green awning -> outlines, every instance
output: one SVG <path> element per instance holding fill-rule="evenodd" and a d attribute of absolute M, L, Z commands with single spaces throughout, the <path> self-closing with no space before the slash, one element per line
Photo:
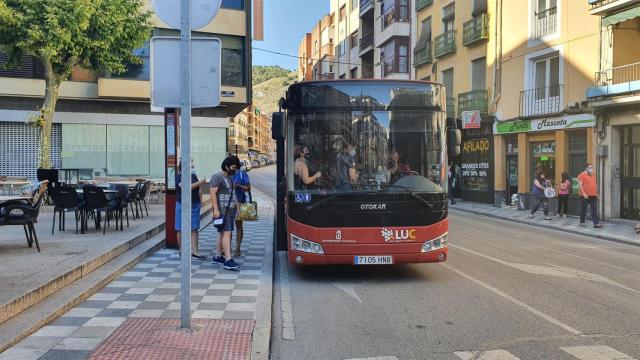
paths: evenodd
<path fill-rule="evenodd" d="M 614 14 L 603 18 L 603 26 L 607 26 L 616 24 L 636 17 L 640 17 L 640 6 L 635 7 L 619 13 Z"/>

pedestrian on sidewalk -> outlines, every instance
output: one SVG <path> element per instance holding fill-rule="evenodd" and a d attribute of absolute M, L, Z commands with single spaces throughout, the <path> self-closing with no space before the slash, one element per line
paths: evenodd
<path fill-rule="evenodd" d="M 234 187 L 232 178 L 240 166 L 240 161 L 238 157 L 231 155 L 224 160 L 221 165 L 221 171 L 213 175 L 210 182 L 210 196 L 212 200 L 213 214 L 214 223 L 219 233 L 216 249 L 216 255 L 213 259 L 213 263 L 223 265 L 223 268 L 229 270 L 239 270 L 239 266 L 233 259 L 231 253 L 231 239 L 234 228 L 235 215 L 236 211 L 236 203 Z M 220 220 L 222 220 L 220 224 L 215 223 Z"/>
<path fill-rule="evenodd" d="M 592 221 L 594 228 L 601 228 L 603 227 L 599 222 L 597 210 L 597 186 L 596 177 L 594 174 L 594 170 L 593 165 L 589 163 L 584 171 L 578 175 L 578 180 L 581 199 L 580 226 L 585 227 L 586 209 L 588 205 L 590 208 Z"/>
<path fill-rule="evenodd" d="M 198 259 L 204 259 L 206 258 L 199 253 L 198 242 L 198 233 L 200 222 L 201 196 L 200 185 L 207 183 L 205 178 L 198 180 L 194 161 L 191 159 L 191 216 L 191 256 Z M 180 163 L 178 163 L 178 172 L 175 179 L 176 187 L 176 191 L 175 224 L 175 230 L 177 233 L 178 251 L 180 252 L 181 246 L 181 191 L 181 176 L 182 176 Z"/>
<path fill-rule="evenodd" d="M 566 217 L 568 212 L 568 200 L 571 187 L 571 182 L 569 176 L 567 172 L 562 172 L 562 178 L 561 182 L 558 186 L 558 204 L 557 217 Z"/>
<path fill-rule="evenodd" d="M 451 202 L 451 206 L 455 204 L 454 189 L 456 185 L 456 176 L 454 170 L 453 163 L 449 163 L 448 173 L 448 177 L 449 193 L 448 191 L 449 198 Z"/>
<path fill-rule="evenodd" d="M 240 170 L 234 175 L 232 179 L 234 184 L 236 194 L 236 198 L 239 204 L 243 204 L 248 202 L 248 199 L 246 193 L 251 191 L 251 187 L 250 180 L 249 176 L 246 171 L 246 166 L 241 164 Z M 234 255 L 236 257 L 242 256 L 241 251 L 241 243 L 243 239 L 243 221 L 236 219 L 235 223 L 236 225 L 236 247 Z"/>
<path fill-rule="evenodd" d="M 545 179 L 545 175 L 543 171 L 538 171 L 537 175 L 534 181 L 533 186 L 532 193 L 534 200 L 532 203 L 532 208 L 528 218 L 533 218 L 538 209 L 542 206 L 544 215 L 545 215 L 545 220 L 553 220 L 549 217 L 548 200 L 545 195 L 545 190 L 547 186 L 547 182 Z"/>

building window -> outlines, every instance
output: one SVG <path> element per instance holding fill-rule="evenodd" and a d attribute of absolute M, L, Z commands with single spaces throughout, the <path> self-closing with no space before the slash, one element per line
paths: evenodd
<path fill-rule="evenodd" d="M 341 56 L 345 55 L 346 51 L 346 39 L 345 39 L 338 45 L 339 51 L 339 55 Z"/>
<path fill-rule="evenodd" d="M 351 79 L 355 79 L 359 77 L 357 76 L 358 70 L 358 68 L 357 67 L 350 70 L 350 77 Z"/>
<path fill-rule="evenodd" d="M 472 61 L 472 90 L 486 90 L 486 57 L 482 57 Z"/>
<path fill-rule="evenodd" d="M 119 74 L 113 74 L 113 78 L 131 79 L 138 80 L 143 80 L 150 81 L 150 48 L 149 41 L 146 41 L 143 47 L 139 48 L 133 50 L 133 54 L 139 58 L 143 62 L 139 64 L 126 64 L 126 72 Z"/>
<path fill-rule="evenodd" d="M 316 39 L 314 42 L 314 48 L 313 50 L 315 54 L 318 50 L 318 42 Z"/>
<path fill-rule="evenodd" d="M 339 13 L 339 22 L 341 22 L 345 20 L 346 16 L 346 5 L 344 5 L 340 8 Z"/>
<path fill-rule="evenodd" d="M 351 0 L 351 11 L 352 11 L 358 8 L 359 6 L 359 0 Z"/>
<path fill-rule="evenodd" d="M 239 86 L 244 86 L 244 61 L 243 50 L 239 49 L 226 49 L 222 48 L 222 70 L 221 83 L 222 85 Z"/>
<path fill-rule="evenodd" d="M 574 131 L 568 132 L 568 137 L 569 167 L 568 169 L 570 178 L 575 178 L 586 167 L 587 159 L 587 134 L 585 130 L 578 131 Z"/>
<path fill-rule="evenodd" d="M 452 3 L 444 7 L 442 11 L 443 33 L 445 33 L 453 30 L 454 28 L 455 14 L 455 2 L 452 2 Z"/>
<path fill-rule="evenodd" d="M 221 7 L 222 8 L 240 10 L 244 10 L 244 0 L 222 0 Z"/>
<path fill-rule="evenodd" d="M 557 8 L 557 0 L 535 0 L 534 3 L 535 8 L 533 10 L 534 15 L 533 20 L 533 32 L 532 37 L 535 39 L 540 39 L 550 35 L 556 33 L 558 25 Z"/>
<path fill-rule="evenodd" d="M 29 56 L 25 55 L 21 57 L 19 67 L 15 68 L 3 68 L 3 65 L 8 61 L 9 57 L 7 53 L 0 52 L 0 77 L 18 77 L 23 78 L 44 79 L 44 70 L 41 63 L 39 59 L 33 56 Z"/>
<path fill-rule="evenodd" d="M 358 33 L 357 31 L 353 33 L 352 33 L 350 37 L 350 43 L 351 49 L 358 47 Z"/>
<path fill-rule="evenodd" d="M 380 58 L 383 65 L 382 69 L 383 71 L 382 77 L 385 77 L 393 73 L 409 73 L 408 44 L 408 38 L 404 37 L 396 37 L 380 48 Z"/>

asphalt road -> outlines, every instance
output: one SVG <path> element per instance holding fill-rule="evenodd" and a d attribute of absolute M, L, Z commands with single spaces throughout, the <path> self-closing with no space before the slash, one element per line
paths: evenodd
<path fill-rule="evenodd" d="M 319 267 L 299 268 L 286 265 L 283 253 L 279 254 L 280 263 L 276 265 L 271 353 L 273 359 L 340 359 L 388 357 L 392 359 L 518 359 L 571 360 L 640 359 L 640 247 L 626 245 L 456 212 L 451 212 L 449 260 L 443 264 L 417 264 L 373 267 Z M 275 190 L 275 166 L 251 171 L 253 185 L 273 197 Z"/>

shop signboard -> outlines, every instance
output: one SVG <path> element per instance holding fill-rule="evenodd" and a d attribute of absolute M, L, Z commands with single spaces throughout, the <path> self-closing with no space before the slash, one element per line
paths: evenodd
<path fill-rule="evenodd" d="M 481 126 L 481 119 L 480 112 L 478 111 L 463 111 L 461 115 L 462 119 L 462 125 L 463 129 L 479 129 Z"/>
<path fill-rule="evenodd" d="M 464 200 L 489 203 L 493 203 L 493 160 L 492 137 L 485 137 L 469 138 L 464 140 L 462 146 L 462 161 L 461 165 L 462 173 L 462 188 Z"/>
<path fill-rule="evenodd" d="M 494 123 L 494 134 L 508 134 L 524 132 L 529 132 L 546 131 L 566 129 L 593 127 L 596 125 L 596 119 L 594 114 L 576 114 L 550 118 L 498 122 Z"/>

